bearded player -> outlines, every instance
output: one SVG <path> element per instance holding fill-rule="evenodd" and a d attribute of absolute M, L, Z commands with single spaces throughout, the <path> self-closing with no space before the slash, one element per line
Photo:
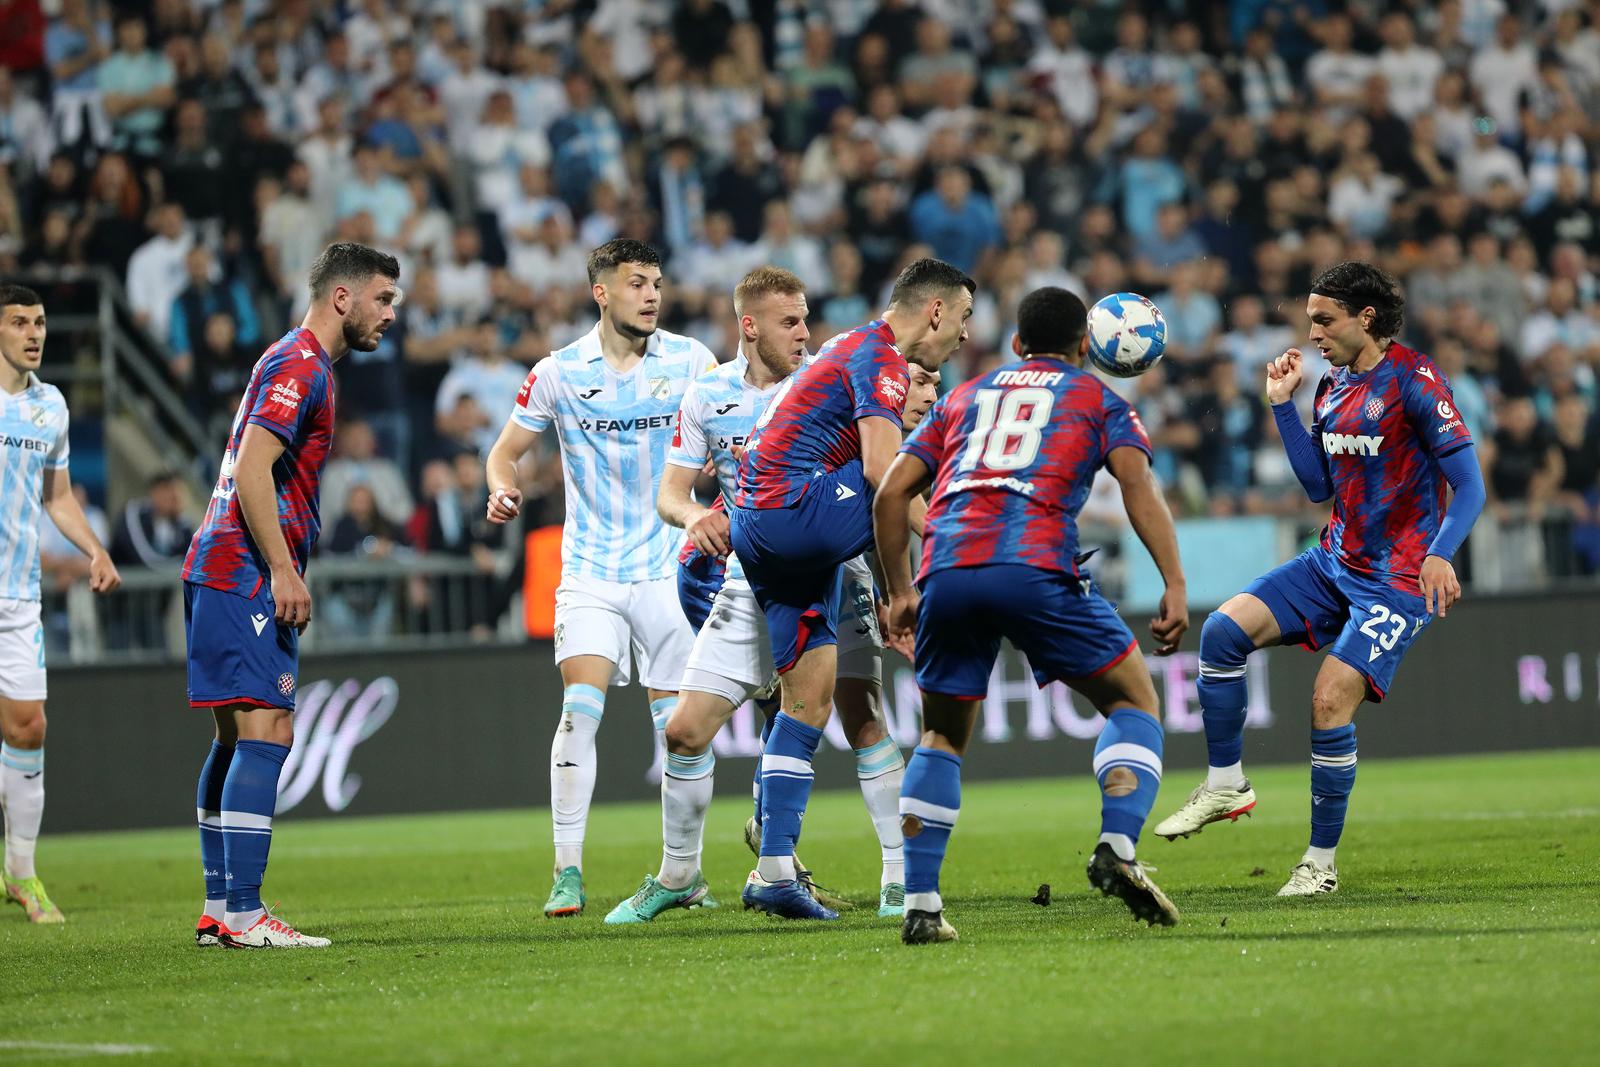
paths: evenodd
<path fill-rule="evenodd" d="M 97 593 L 111 592 L 122 579 L 73 496 L 69 471 L 69 413 L 62 392 L 38 378 L 47 332 L 46 314 L 39 294 L 22 286 L 0 284 L 0 478 L 5 504 L 0 510 L 0 804 L 5 826 L 4 866 L 0 873 L 5 899 L 22 907 L 31 923 L 58 924 L 66 919 L 50 898 L 35 868 L 35 854 L 45 804 L 44 758 L 46 681 L 44 634 L 41 620 L 39 530 L 41 513 L 47 513 L 58 528 L 90 561 L 90 588 Z"/>
<path fill-rule="evenodd" d="M 1062 680 L 1090 700 L 1106 719 L 1094 752 L 1093 770 L 1101 792 L 1101 833 L 1087 870 L 1091 885 L 1124 901 L 1137 918 L 1172 926 L 1178 912 L 1135 859 L 1135 845 L 1159 787 L 1164 743 L 1155 688 L 1134 636 L 1081 567 L 1076 522 L 1097 470 L 1105 465 L 1121 485 L 1128 516 L 1167 584 L 1152 626 L 1159 656 L 1173 653 L 1187 627 L 1186 588 L 1172 519 L 1149 467 L 1150 443 L 1134 410 L 1082 367 L 1087 350 L 1087 312 L 1080 298 L 1061 288 L 1043 288 L 1029 293 L 1019 305 L 1013 350 L 1022 359 L 974 379 L 949 393 L 905 444 L 876 497 L 875 525 L 890 607 L 890 644 L 912 657 L 923 698 L 924 735 L 907 768 L 900 803 L 907 861 L 907 899 L 901 939 L 909 945 L 958 939 L 944 915 L 937 879 L 959 810 L 962 762 L 1003 636 L 1026 655 L 1040 686 Z M 919 582 L 912 585 L 906 521 L 913 499 L 932 484 Z"/>
<path fill-rule="evenodd" d="M 1316 388 L 1311 432 L 1300 421 L 1291 397 L 1302 380 L 1302 353 L 1292 348 L 1267 367 L 1267 394 L 1291 464 L 1312 502 L 1333 498 L 1333 512 L 1319 544 L 1260 578 L 1209 616 L 1202 629 L 1198 688 L 1208 749 L 1208 776 L 1179 810 L 1156 826 L 1155 833 L 1173 840 L 1252 811 L 1257 798 L 1241 766 L 1246 703 L 1246 657 L 1256 649 L 1280 644 L 1329 649 L 1312 690 L 1311 843 L 1278 895 L 1309 896 L 1337 891 L 1336 855 L 1356 774 L 1357 754 L 1354 714 L 1363 701 L 1382 702 L 1400 662 L 1436 613 L 1441 619 L 1462 594 L 1451 561 L 1484 506 L 1485 491 L 1471 435 L 1455 408 L 1449 383 L 1430 358 L 1393 340 L 1403 322 L 1404 299 L 1393 279 L 1370 264 L 1345 261 L 1318 277 L 1308 298 L 1309 338 L 1331 365 Z M 1455 491 L 1447 508 L 1446 483 Z"/>
<path fill-rule="evenodd" d="M 310 305 L 302 324 L 271 346 L 254 367 L 235 418 L 207 513 L 192 541 L 183 567 L 190 706 L 211 711 L 216 735 L 200 775 L 197 802 L 206 900 L 196 931 L 197 944 L 244 948 L 321 948 L 329 939 L 304 935 L 262 905 L 261 886 L 268 860 L 280 773 L 294 740 L 292 716 L 298 677 L 298 637 L 312 618 L 312 599 L 303 576 L 320 531 L 319 480 L 333 439 L 335 408 L 333 363 L 352 350 L 374 351 L 392 322 L 401 298 L 395 257 L 356 243 L 330 244 L 314 262 L 309 273 Z"/>
<path fill-rule="evenodd" d="M 812 758 L 834 704 L 841 566 L 872 546 L 871 497 L 899 446 L 912 361 L 935 373 L 965 339 L 976 284 L 959 269 L 936 259 L 921 259 L 910 264 L 896 280 L 883 317 L 831 339 L 813 361 L 792 376 L 768 404 L 739 468 L 737 493 L 730 516 L 730 541 L 764 616 L 774 664 L 781 677 L 781 705 L 762 757 L 762 839 L 759 858 L 741 896 L 747 906 L 786 918 L 837 919 L 837 912 L 817 903 L 798 881 L 793 855 L 813 779 Z"/>
<path fill-rule="evenodd" d="M 549 917 L 577 916 L 587 903 L 582 874 L 583 844 L 597 770 L 596 740 L 609 686 L 628 684 L 633 668 L 647 692 L 655 730 L 662 731 L 673 708 L 692 638 L 675 591 L 676 537 L 654 510 L 678 407 L 691 381 L 716 367 L 716 359 L 701 342 L 658 329 L 663 281 L 658 253 L 644 243 L 618 238 L 592 251 L 587 263 L 592 295 L 600 310 L 599 322 L 587 335 L 543 359 L 529 374 L 487 463 L 488 520 L 502 524 L 517 517 L 521 502 L 516 465 L 544 429 L 556 426 L 565 476 L 567 509 L 562 540 L 562 575 L 556 598 L 555 656 L 563 680 L 562 709 L 551 751 L 551 802 L 555 856 L 553 885 L 543 911 Z"/>

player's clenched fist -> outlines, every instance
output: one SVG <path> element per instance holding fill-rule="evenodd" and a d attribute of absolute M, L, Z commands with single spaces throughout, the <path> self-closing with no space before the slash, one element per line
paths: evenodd
<path fill-rule="evenodd" d="M 513 487 L 492 492 L 487 501 L 487 520 L 496 525 L 507 523 L 519 516 L 522 497 L 521 491 Z"/>
<path fill-rule="evenodd" d="M 1302 353 L 1297 348 L 1291 348 L 1267 365 L 1267 378 L 1266 387 L 1269 403 L 1278 404 L 1288 402 L 1303 378 Z"/>
<path fill-rule="evenodd" d="M 731 551 L 729 539 L 729 520 L 726 512 L 718 510 L 707 510 L 686 528 L 686 533 L 700 552 L 707 555 L 725 558 Z"/>

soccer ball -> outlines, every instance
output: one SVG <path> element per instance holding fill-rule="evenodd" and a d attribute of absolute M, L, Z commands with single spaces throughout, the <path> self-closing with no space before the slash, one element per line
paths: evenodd
<path fill-rule="evenodd" d="M 1108 374 L 1120 378 L 1135 377 L 1146 372 L 1160 360 L 1164 352 L 1167 335 L 1167 326 L 1163 315 L 1153 302 L 1141 295 L 1129 292 L 1120 292 L 1105 297 L 1090 308 L 1087 315 L 1088 351 L 1092 365 Z"/>

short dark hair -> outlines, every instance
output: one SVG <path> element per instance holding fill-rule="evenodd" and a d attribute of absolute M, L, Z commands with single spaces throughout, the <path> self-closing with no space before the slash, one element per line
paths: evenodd
<path fill-rule="evenodd" d="M 1024 355 L 1043 354 L 1076 355 L 1087 329 L 1087 310 L 1082 300 L 1069 290 L 1057 287 L 1042 287 L 1029 292 L 1020 302 L 1017 313 L 1017 334 Z"/>
<path fill-rule="evenodd" d="M 661 261 L 659 254 L 652 246 L 637 240 L 622 238 L 616 238 L 594 249 L 588 257 L 587 270 L 590 285 L 596 284 L 600 278 L 626 263 L 660 267 Z"/>
<path fill-rule="evenodd" d="M 335 285 L 347 283 L 363 284 L 376 274 L 398 282 L 401 267 L 395 257 L 368 246 L 353 242 L 337 242 L 327 246 L 312 264 L 309 274 L 310 289 L 313 300 L 324 299 Z"/>
<path fill-rule="evenodd" d="M 14 305 L 25 306 L 42 305 L 43 301 L 38 293 L 30 288 L 15 284 L 0 284 L 0 307 Z"/>
<path fill-rule="evenodd" d="M 971 293 L 976 293 L 977 283 L 955 265 L 933 258 L 923 258 L 914 261 L 905 267 L 896 278 L 891 292 L 890 303 L 905 306 L 919 305 L 936 297 L 949 295 L 959 288 L 964 288 Z"/>
<path fill-rule="evenodd" d="M 1328 268 L 1312 284 L 1311 293 L 1331 299 L 1353 315 L 1370 306 L 1374 309 L 1374 318 L 1367 332 L 1377 338 L 1395 338 L 1404 323 L 1404 297 L 1396 280 L 1390 275 L 1372 264 L 1356 261 L 1345 261 Z"/>

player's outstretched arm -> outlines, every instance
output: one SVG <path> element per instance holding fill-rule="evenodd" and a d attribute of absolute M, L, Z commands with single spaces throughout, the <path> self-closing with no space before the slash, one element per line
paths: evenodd
<path fill-rule="evenodd" d="M 910 523 L 912 500 L 919 498 L 930 482 L 932 473 L 924 462 L 915 455 L 903 453 L 895 459 L 874 495 L 873 512 L 876 551 L 889 604 L 886 643 L 910 660 L 913 654 L 918 594 L 913 581 L 910 557 Z"/>
<path fill-rule="evenodd" d="M 285 444 L 277 435 L 257 424 L 251 423 L 245 426 L 233 467 L 236 494 L 245 523 L 253 541 L 269 568 L 271 593 L 275 606 L 275 618 L 278 623 L 302 630 L 310 620 L 312 605 L 309 590 L 298 572 L 281 528 L 276 487 L 272 473 L 273 466 L 285 451 Z"/>
<path fill-rule="evenodd" d="M 495 444 L 491 449 L 486 462 L 486 480 L 488 488 L 487 517 L 492 524 L 504 524 L 516 518 L 520 512 L 522 494 L 518 484 L 517 464 L 536 441 L 537 433 L 521 425 L 513 418 L 508 420 Z"/>
<path fill-rule="evenodd" d="M 729 541 L 729 520 L 726 512 L 709 508 L 693 498 L 693 486 L 700 473 L 697 469 L 668 462 L 665 468 L 657 496 L 657 512 L 668 524 L 684 529 L 699 551 L 708 555 L 725 556 L 732 550 Z"/>
<path fill-rule="evenodd" d="M 1120 484 L 1126 511 L 1131 523 L 1162 575 L 1165 587 L 1158 614 L 1151 622 L 1151 631 L 1158 644 L 1155 655 L 1164 656 L 1174 653 L 1189 625 L 1186 586 L 1172 517 L 1149 464 L 1149 457 L 1139 448 L 1125 446 L 1112 449 L 1107 460 L 1107 467 Z"/>
<path fill-rule="evenodd" d="M 1448 608 L 1460 599 L 1462 591 L 1451 561 L 1481 513 L 1486 501 L 1485 485 L 1474 447 L 1470 444 L 1437 460 L 1440 469 L 1453 489 L 1453 497 L 1440 528 L 1429 548 L 1419 573 L 1419 587 L 1428 611 L 1445 617 Z"/>
<path fill-rule="evenodd" d="M 90 560 L 90 587 L 94 592 L 105 593 L 116 589 L 121 583 L 120 574 L 90 525 L 79 502 L 73 493 L 68 468 L 62 467 L 44 470 L 43 493 L 44 508 L 61 533 Z"/>

